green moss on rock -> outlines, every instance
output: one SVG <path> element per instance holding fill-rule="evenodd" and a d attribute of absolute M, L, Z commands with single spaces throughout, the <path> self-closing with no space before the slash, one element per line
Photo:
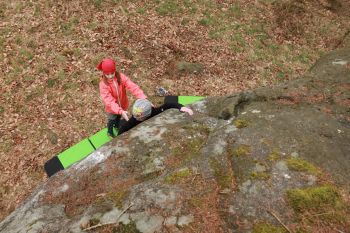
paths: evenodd
<path fill-rule="evenodd" d="M 142 232 L 138 230 L 136 226 L 135 222 L 131 221 L 133 222 L 131 222 L 127 224 L 122 224 L 118 225 L 118 227 L 113 229 L 112 233 L 140 233 Z"/>
<path fill-rule="evenodd" d="M 114 192 L 110 192 L 107 194 L 107 198 L 113 202 L 115 206 L 121 209 L 123 207 L 123 203 L 124 199 L 128 196 L 129 192 L 126 190 L 121 190 Z"/>
<path fill-rule="evenodd" d="M 203 71 L 204 67 L 204 65 L 200 63 L 192 63 L 184 61 L 180 61 L 177 65 L 177 70 L 182 73 L 201 73 Z"/>
<path fill-rule="evenodd" d="M 174 173 L 170 175 L 165 178 L 165 182 L 170 184 L 174 184 L 179 182 L 183 179 L 191 175 L 192 173 L 191 169 L 190 169 L 186 167 L 186 168 L 181 169 Z"/>
<path fill-rule="evenodd" d="M 210 161 L 210 165 L 214 173 L 215 178 L 221 189 L 230 188 L 233 176 L 232 172 L 220 164 L 216 159 L 212 158 Z"/>
<path fill-rule="evenodd" d="M 192 197 L 189 201 L 190 205 L 194 207 L 201 208 L 203 207 L 205 201 L 206 200 L 200 197 L 196 196 L 194 197 Z"/>
<path fill-rule="evenodd" d="M 187 161 L 191 161 L 198 153 L 200 149 L 202 144 L 200 139 L 195 139 L 197 140 L 193 140 L 193 142 L 189 145 L 187 145 L 183 147 L 180 146 L 173 149 L 173 155 L 185 162 Z"/>
<path fill-rule="evenodd" d="M 288 168 L 295 171 L 305 172 L 316 175 L 320 173 L 320 170 L 310 163 L 302 159 L 298 158 L 291 158 L 286 161 L 287 163 Z"/>
<path fill-rule="evenodd" d="M 287 232 L 284 228 L 275 226 L 271 224 L 265 223 L 258 223 L 260 224 L 255 224 L 253 227 L 253 233 L 287 233 Z"/>
<path fill-rule="evenodd" d="M 272 153 L 268 155 L 268 160 L 271 161 L 276 161 L 280 159 L 281 157 L 280 153 L 279 152 L 274 150 L 275 151 L 270 152 Z"/>
<path fill-rule="evenodd" d="M 241 129 L 239 128 L 244 128 L 248 126 L 249 124 L 250 123 L 246 120 L 242 119 L 238 119 L 234 121 L 234 125 L 238 128 Z"/>
<path fill-rule="evenodd" d="M 156 179 L 162 172 L 161 170 L 157 170 L 146 174 L 143 174 L 138 177 L 137 178 L 138 181 L 143 182 L 150 180 Z"/>
<path fill-rule="evenodd" d="M 188 161 L 192 160 L 195 156 L 199 154 L 199 152 L 203 146 L 209 133 L 209 129 L 206 127 L 202 126 L 198 126 L 184 125 L 186 126 L 182 126 L 182 128 L 188 130 L 186 131 L 190 131 L 190 135 L 195 135 L 190 139 L 186 139 L 186 141 L 183 141 L 180 137 L 179 140 L 175 141 L 177 145 L 171 149 L 171 154 L 176 157 L 184 161 Z M 167 134 L 168 139 L 167 140 L 171 141 L 175 140 L 171 134 Z"/>
<path fill-rule="evenodd" d="M 210 132 L 210 128 L 209 130 L 208 126 L 200 124 L 195 124 L 191 122 L 190 123 L 182 125 L 181 128 L 186 130 L 190 132 L 192 133 L 190 134 L 197 134 L 195 133 L 202 135 L 208 136 Z"/>
<path fill-rule="evenodd" d="M 93 218 L 89 220 L 89 226 L 94 226 L 100 223 L 100 219 L 96 218 Z"/>
<path fill-rule="evenodd" d="M 246 145 L 241 145 L 236 148 L 237 149 L 232 150 L 230 154 L 233 156 L 240 157 L 246 156 L 250 154 L 251 153 L 251 149 L 250 146 Z"/>
<path fill-rule="evenodd" d="M 261 180 L 266 180 L 270 179 L 271 175 L 269 173 L 265 172 L 257 172 L 255 171 L 251 173 L 251 177 L 252 179 Z"/>
<path fill-rule="evenodd" d="M 329 186 L 322 186 L 318 187 L 303 189 L 294 189 L 287 191 L 287 198 L 289 203 L 296 212 L 313 211 L 321 212 L 328 208 L 337 209 L 341 209 L 344 205 L 341 199 L 340 195 L 335 187 Z"/>

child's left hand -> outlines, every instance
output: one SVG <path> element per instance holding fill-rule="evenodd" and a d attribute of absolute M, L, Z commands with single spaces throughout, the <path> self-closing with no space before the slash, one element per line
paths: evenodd
<path fill-rule="evenodd" d="M 151 105 L 151 107 L 156 108 L 156 107 L 147 97 L 146 99 L 150 101 Z"/>
<path fill-rule="evenodd" d="M 180 111 L 182 112 L 186 112 L 190 115 L 193 115 L 193 111 L 189 108 L 185 107 L 181 107 Z"/>

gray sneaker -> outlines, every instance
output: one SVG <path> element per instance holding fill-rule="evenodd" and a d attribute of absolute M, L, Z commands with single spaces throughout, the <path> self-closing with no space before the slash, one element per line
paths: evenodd
<path fill-rule="evenodd" d="M 156 89 L 156 95 L 161 96 L 165 96 L 169 95 L 169 93 L 165 88 L 161 87 L 160 87 Z"/>

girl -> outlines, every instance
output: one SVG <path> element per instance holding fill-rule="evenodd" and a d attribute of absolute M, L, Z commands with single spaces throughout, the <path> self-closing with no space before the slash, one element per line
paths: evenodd
<path fill-rule="evenodd" d="M 125 75 L 120 72 L 117 72 L 116 69 L 115 61 L 111 59 L 107 58 L 101 61 L 97 67 L 98 70 L 102 71 L 102 77 L 99 84 L 99 88 L 101 97 L 105 106 L 105 110 L 107 114 L 107 120 L 108 136 L 112 137 L 116 136 L 113 131 L 113 127 L 118 128 L 121 116 L 125 121 L 129 120 L 127 111 L 128 107 L 128 101 L 126 93 L 126 89 L 130 91 L 137 99 L 146 99 L 147 97 L 144 93 L 139 86 L 134 83 Z"/>

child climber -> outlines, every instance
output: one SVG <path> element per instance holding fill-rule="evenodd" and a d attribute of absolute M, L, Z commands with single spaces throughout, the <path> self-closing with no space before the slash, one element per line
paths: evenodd
<path fill-rule="evenodd" d="M 116 69 L 115 61 L 111 59 L 107 58 L 101 61 L 97 67 L 98 70 L 102 71 L 103 74 L 99 84 L 100 95 L 102 99 L 105 106 L 105 110 L 107 114 L 107 120 L 108 136 L 112 137 L 116 136 L 113 131 L 113 127 L 118 128 L 119 126 L 121 116 L 125 121 L 129 120 L 127 111 L 128 107 L 128 101 L 126 93 L 126 89 L 130 91 L 137 99 L 146 99 L 147 97 L 144 93 L 139 86 L 134 83 L 125 75 L 120 72 L 117 72 Z"/>
<path fill-rule="evenodd" d="M 179 109 L 180 112 L 186 112 L 190 115 L 193 115 L 193 111 L 189 108 L 185 107 L 181 104 L 177 103 L 166 103 L 157 108 L 152 106 L 152 104 L 149 100 L 145 99 L 139 99 L 137 100 L 136 100 L 133 106 L 131 119 L 128 121 L 122 121 L 118 131 L 118 135 L 119 135 L 125 132 L 139 124 L 144 121 L 154 116 L 159 114 L 164 111 L 168 109 L 173 108 Z"/>

